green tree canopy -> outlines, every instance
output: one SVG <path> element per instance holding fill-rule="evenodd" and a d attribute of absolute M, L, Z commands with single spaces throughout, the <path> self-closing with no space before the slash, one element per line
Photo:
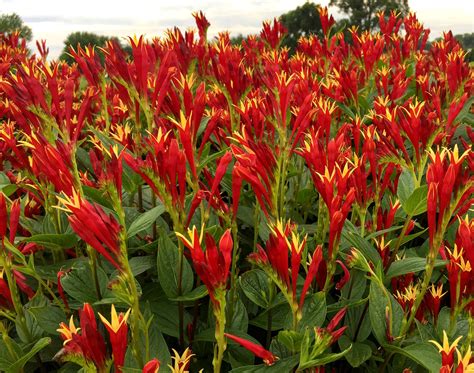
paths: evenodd
<path fill-rule="evenodd" d="M 105 46 L 106 42 L 112 39 L 111 37 L 104 36 L 89 32 L 81 32 L 80 31 L 69 34 L 64 42 L 64 47 L 62 52 L 59 58 L 67 62 L 67 63 L 71 63 L 74 61 L 72 57 L 69 53 L 71 45 L 75 49 L 79 43 L 83 47 L 89 45 L 101 47 Z M 101 54 L 98 55 L 102 58 L 103 58 Z"/>
<path fill-rule="evenodd" d="M 338 7 L 341 12 L 348 16 L 348 21 L 349 25 L 355 25 L 361 30 L 370 30 L 378 26 L 378 22 L 377 13 L 381 11 L 388 12 L 394 10 L 399 12 L 403 15 L 407 15 L 409 11 L 408 0 L 330 0 L 329 5 Z"/>
<path fill-rule="evenodd" d="M 466 50 L 470 50 L 474 48 L 474 33 L 465 33 L 463 34 L 459 34 L 455 35 L 455 37 L 463 47 Z"/>
<path fill-rule="evenodd" d="M 284 45 L 288 46 L 293 52 L 296 48 L 298 39 L 303 36 L 313 34 L 322 35 L 322 29 L 319 16 L 319 10 L 320 6 L 308 0 L 304 5 L 300 6 L 293 10 L 281 15 L 279 19 L 288 30 L 288 34 L 285 38 Z"/>
<path fill-rule="evenodd" d="M 28 41 L 31 41 L 33 36 L 32 30 L 29 26 L 25 25 L 23 21 L 19 15 L 15 13 L 10 14 L 4 14 L 0 15 L 0 32 L 4 33 L 9 34 L 15 31 L 20 31 L 20 36 Z"/>

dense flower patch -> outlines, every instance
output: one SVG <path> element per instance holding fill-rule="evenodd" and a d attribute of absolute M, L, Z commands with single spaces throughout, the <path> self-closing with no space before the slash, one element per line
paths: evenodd
<path fill-rule="evenodd" d="M 232 45 L 226 32 L 209 42 L 206 36 L 209 23 L 202 13 L 195 14 L 197 31 L 170 30 L 164 39 L 130 38 L 132 54 L 128 56 L 114 40 L 103 47 L 103 63 L 93 48 L 79 46 L 71 51 L 76 63 L 47 62 L 45 43 L 38 45 L 39 53 L 31 56 L 17 35 L 2 35 L 0 43 L 0 371 L 30 371 L 141 372 L 192 371 L 275 372 L 308 371 L 467 372 L 473 369 L 471 351 L 474 333 L 474 223 L 472 211 L 474 197 L 473 102 L 474 74 L 464 61 L 465 53 L 450 32 L 425 51 L 428 33 L 414 16 L 380 15 L 380 32 L 337 31 L 325 8 L 320 13 L 325 37 L 303 37 L 294 56 L 280 46 L 286 30 L 276 21 L 265 23 L 259 36 L 250 36 L 239 46 Z"/>

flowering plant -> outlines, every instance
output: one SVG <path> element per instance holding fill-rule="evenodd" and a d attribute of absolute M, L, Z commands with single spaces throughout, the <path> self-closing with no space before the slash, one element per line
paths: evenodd
<path fill-rule="evenodd" d="M 380 31 L 336 30 L 326 8 L 319 10 L 324 35 L 302 37 L 293 56 L 281 44 L 287 30 L 277 21 L 265 22 L 260 34 L 247 37 L 240 46 L 232 45 L 228 32 L 208 41 L 209 22 L 203 13 L 194 13 L 197 30 L 169 30 L 163 39 L 130 38 L 130 54 L 112 39 L 102 50 L 104 61 L 90 45 L 70 49 L 75 62 L 47 61 L 44 42 L 38 55 L 30 55 L 18 34 L 0 35 L 0 345 L 0 371 L 181 372 L 195 371 L 234 372 L 414 371 L 469 372 L 474 368 L 471 355 L 474 332 L 474 223 L 472 211 L 474 196 L 473 110 L 474 74 L 460 45 L 449 32 L 425 50 L 428 33 L 414 15 L 379 14 Z"/>

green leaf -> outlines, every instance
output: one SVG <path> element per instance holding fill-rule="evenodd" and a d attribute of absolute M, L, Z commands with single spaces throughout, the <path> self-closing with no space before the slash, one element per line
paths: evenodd
<path fill-rule="evenodd" d="M 342 238 L 346 241 L 345 248 L 356 247 L 364 256 L 367 260 L 373 263 L 375 267 L 379 266 L 381 262 L 381 258 L 379 253 L 367 239 L 361 236 L 356 227 L 348 220 L 346 220 L 344 227 L 342 231 Z"/>
<path fill-rule="evenodd" d="M 151 227 L 154 222 L 156 221 L 159 216 L 165 212 L 165 208 L 161 203 L 159 205 L 142 214 L 140 214 L 136 220 L 132 223 L 128 229 L 127 233 L 127 237 L 131 238 L 137 234 Z"/>
<path fill-rule="evenodd" d="M 160 373 L 163 369 L 163 372 L 169 372 L 168 364 L 171 364 L 171 360 L 170 351 L 157 323 L 153 319 L 151 325 L 148 331 L 149 335 L 150 352 L 151 354 L 150 359 L 155 358 L 159 359 L 159 360 L 162 365 L 160 368 Z"/>
<path fill-rule="evenodd" d="M 299 328 L 303 329 L 307 327 L 312 328 L 321 326 L 325 320 L 327 311 L 326 306 L 326 298 L 324 292 L 319 292 L 314 294 L 305 301 L 303 308 L 303 316 L 299 324 Z"/>
<path fill-rule="evenodd" d="M 425 269 L 426 265 L 426 258 L 414 257 L 410 257 L 394 261 L 391 265 L 386 274 L 386 279 L 400 276 L 409 273 L 416 273 L 421 271 Z M 447 262 L 443 260 L 435 260 L 435 267 L 441 267 L 445 266 Z"/>
<path fill-rule="evenodd" d="M 109 209 L 113 209 L 113 207 L 109 200 L 103 196 L 103 194 L 100 190 L 84 185 L 82 187 L 84 194 L 87 197 L 91 200 Z"/>
<path fill-rule="evenodd" d="M 238 297 L 233 304 L 233 315 L 232 319 L 227 322 L 228 327 L 234 330 L 238 330 L 247 331 L 249 322 L 248 317 L 247 311 L 242 301 Z M 231 300 L 228 295 L 228 304 Z"/>
<path fill-rule="evenodd" d="M 338 360 L 345 356 L 351 349 L 351 345 L 347 349 L 339 353 L 334 353 L 326 354 L 322 355 L 316 359 L 301 363 L 298 367 L 297 372 L 301 372 L 305 370 L 306 369 L 318 366 L 323 366 L 330 363 Z"/>
<path fill-rule="evenodd" d="M 468 116 L 472 115 L 471 112 L 472 107 L 474 103 L 474 96 L 471 96 L 466 102 L 461 110 L 455 118 L 454 117 L 453 123 L 456 123 L 465 120 Z M 470 53 L 473 53 L 472 48 Z"/>
<path fill-rule="evenodd" d="M 415 188 L 414 182 L 412 174 L 408 169 L 404 168 L 398 180 L 397 196 L 403 206 L 412 194 Z"/>
<path fill-rule="evenodd" d="M 26 238 L 21 241 L 24 242 L 33 242 L 37 244 L 54 250 L 67 249 L 75 246 L 78 240 L 76 234 L 38 234 Z"/>
<path fill-rule="evenodd" d="M 269 316 L 271 316 L 271 330 L 274 331 L 290 327 L 292 322 L 291 310 L 288 304 L 284 303 L 268 309 L 261 313 L 249 322 L 251 324 L 266 330 L 268 329 Z M 268 314 L 271 313 L 271 315 Z"/>
<path fill-rule="evenodd" d="M 270 366 L 262 365 L 264 364 L 258 365 L 253 365 L 245 366 L 230 370 L 231 373 L 277 373 L 290 372 L 297 366 L 298 362 L 298 354 L 284 359 L 278 360 L 274 365 Z"/>
<path fill-rule="evenodd" d="M 57 334 L 57 330 L 59 326 L 60 322 L 66 322 L 66 316 L 64 312 L 58 307 L 49 304 L 45 306 L 41 307 L 32 307 L 28 310 L 33 316 L 36 320 L 40 328 L 46 332 L 50 334 Z"/>
<path fill-rule="evenodd" d="M 346 349 L 352 345 L 351 349 L 345 356 L 346 359 L 352 367 L 356 368 L 369 359 L 372 355 L 372 350 L 370 346 L 366 343 L 354 342 L 350 340 L 347 336 L 343 335 L 338 341 L 338 343 L 341 349 Z"/>
<path fill-rule="evenodd" d="M 133 275 L 136 276 L 145 272 L 149 269 L 155 266 L 156 263 L 155 258 L 152 254 L 148 256 L 142 256 L 134 257 L 129 260 L 129 262 Z"/>
<path fill-rule="evenodd" d="M 51 343 L 51 338 L 44 337 L 38 340 L 28 351 L 24 351 L 24 355 L 8 368 L 7 373 L 16 373 L 22 370 L 26 363 L 36 354 L 41 350 Z"/>
<path fill-rule="evenodd" d="M 408 199 L 401 203 L 402 207 L 407 214 L 411 216 L 416 216 L 423 213 L 427 210 L 427 199 L 428 187 L 426 184 L 415 189 L 412 194 L 408 198 Z"/>
<path fill-rule="evenodd" d="M 418 237 L 424 234 L 427 230 L 427 227 L 426 229 L 419 231 L 413 234 L 407 235 L 402 238 L 400 245 L 404 245 L 405 243 L 409 242 Z"/>
<path fill-rule="evenodd" d="M 177 301 L 194 301 L 202 298 L 208 295 L 208 291 L 205 285 L 201 285 L 188 293 L 181 296 L 179 296 L 175 298 L 171 298 L 170 300 Z"/>
<path fill-rule="evenodd" d="M 439 372 L 441 365 L 441 356 L 435 347 L 435 346 L 430 343 L 426 342 L 422 342 L 414 344 L 401 348 L 396 346 L 390 345 L 386 345 L 384 346 L 387 350 L 395 352 L 403 355 L 407 357 L 421 365 L 427 369 L 431 372 Z"/>
<path fill-rule="evenodd" d="M 389 298 L 391 303 L 391 307 L 393 311 L 391 326 L 391 333 L 393 337 L 397 337 L 399 335 L 403 317 L 403 311 L 400 305 L 389 292 L 388 295 L 388 299 L 386 294 L 379 283 L 374 280 L 370 283 L 369 302 L 369 316 L 371 321 L 373 333 L 381 345 L 387 342 L 387 333 L 388 327 L 386 321 L 386 310 L 388 307 Z"/>
<path fill-rule="evenodd" d="M 178 290 L 179 256 L 179 252 L 178 248 L 167 235 L 162 235 L 159 240 L 157 260 L 157 269 L 159 281 L 165 293 L 168 297 L 173 299 L 179 296 Z M 182 288 L 182 295 L 189 293 L 193 287 L 193 272 L 189 263 L 183 255 Z"/>
<path fill-rule="evenodd" d="M 300 351 L 302 339 L 303 339 L 303 335 L 302 334 L 295 331 L 289 330 L 283 330 L 278 333 L 278 334 L 277 338 L 279 342 L 283 344 L 288 350 L 294 353 L 296 353 Z"/>
<path fill-rule="evenodd" d="M 265 272 L 259 269 L 256 269 L 245 272 L 240 278 L 240 284 L 243 291 L 246 296 L 254 303 L 261 307 L 266 308 L 270 306 L 271 299 L 269 299 L 270 290 L 270 286 L 267 275 L 266 276 Z"/>
<path fill-rule="evenodd" d="M 7 175 L 4 174 L 6 173 L 0 172 L 0 190 L 4 195 L 8 197 L 16 191 L 18 187 L 10 182 L 10 180 Z"/>
<path fill-rule="evenodd" d="M 65 292 L 70 296 L 81 303 L 93 303 L 100 300 L 94 286 L 94 282 L 90 267 L 86 264 L 81 264 L 81 265 L 67 273 L 61 278 L 61 283 Z M 98 266 L 97 271 L 98 281 L 102 297 L 106 292 L 108 279 L 106 273 Z"/>
<path fill-rule="evenodd" d="M 17 315 L 16 320 L 16 329 L 18 336 L 22 342 L 26 343 L 30 343 L 37 340 L 43 336 L 43 332 L 42 329 L 37 322 L 32 314 L 28 312 L 24 312 L 24 318 L 22 321 L 20 315 Z M 23 327 L 24 324 L 27 327 Z"/>

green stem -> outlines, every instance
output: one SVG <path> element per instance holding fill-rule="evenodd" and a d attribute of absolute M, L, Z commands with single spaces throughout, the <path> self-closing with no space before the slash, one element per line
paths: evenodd
<path fill-rule="evenodd" d="M 182 296 L 182 279 L 183 275 L 184 255 L 184 248 L 181 240 L 178 240 L 179 259 L 178 260 L 178 281 L 177 288 L 178 296 Z M 179 342 L 180 346 L 184 346 L 184 305 L 181 300 L 178 304 L 179 320 L 178 318 L 179 338 Z"/>
<path fill-rule="evenodd" d="M 229 311 L 228 315 L 230 320 L 233 320 L 234 306 L 238 300 L 237 288 L 238 276 L 238 270 L 237 263 L 239 259 L 238 231 L 237 222 L 233 221 L 231 226 L 231 230 L 233 241 L 232 261 L 231 266 L 231 274 L 230 281 L 231 279 L 230 290 L 230 298 Z"/>
<path fill-rule="evenodd" d="M 116 191 L 111 193 L 110 192 L 119 223 L 122 227 L 119 236 L 121 256 L 120 261 L 123 271 L 121 275 L 123 279 L 123 282 L 129 293 L 129 303 L 132 309 L 130 317 L 131 321 L 131 330 L 134 355 L 140 367 L 142 367 L 149 358 L 148 333 L 148 328 L 140 310 L 139 297 L 135 279 L 128 260 L 127 239 L 127 234 L 125 230 L 126 225 L 125 220 L 125 213 L 122 207 L 120 199 Z M 146 361 L 143 359 L 141 341 L 141 332 L 143 333 L 145 341 Z"/>
<path fill-rule="evenodd" d="M 215 338 L 217 343 L 214 350 L 214 356 L 213 361 L 214 373 L 220 373 L 223 358 L 227 345 L 226 339 L 224 334 L 225 332 L 226 319 L 225 310 L 226 307 L 225 292 L 223 289 L 216 289 L 215 295 L 218 305 L 214 305 L 214 314 L 216 321 L 215 334 Z"/>
<path fill-rule="evenodd" d="M 402 242 L 403 238 L 405 237 L 412 218 L 412 215 L 408 215 L 405 221 L 405 223 L 400 234 L 398 238 L 394 249 L 387 264 L 385 273 L 386 272 L 387 272 L 391 265 L 395 260 Z"/>

